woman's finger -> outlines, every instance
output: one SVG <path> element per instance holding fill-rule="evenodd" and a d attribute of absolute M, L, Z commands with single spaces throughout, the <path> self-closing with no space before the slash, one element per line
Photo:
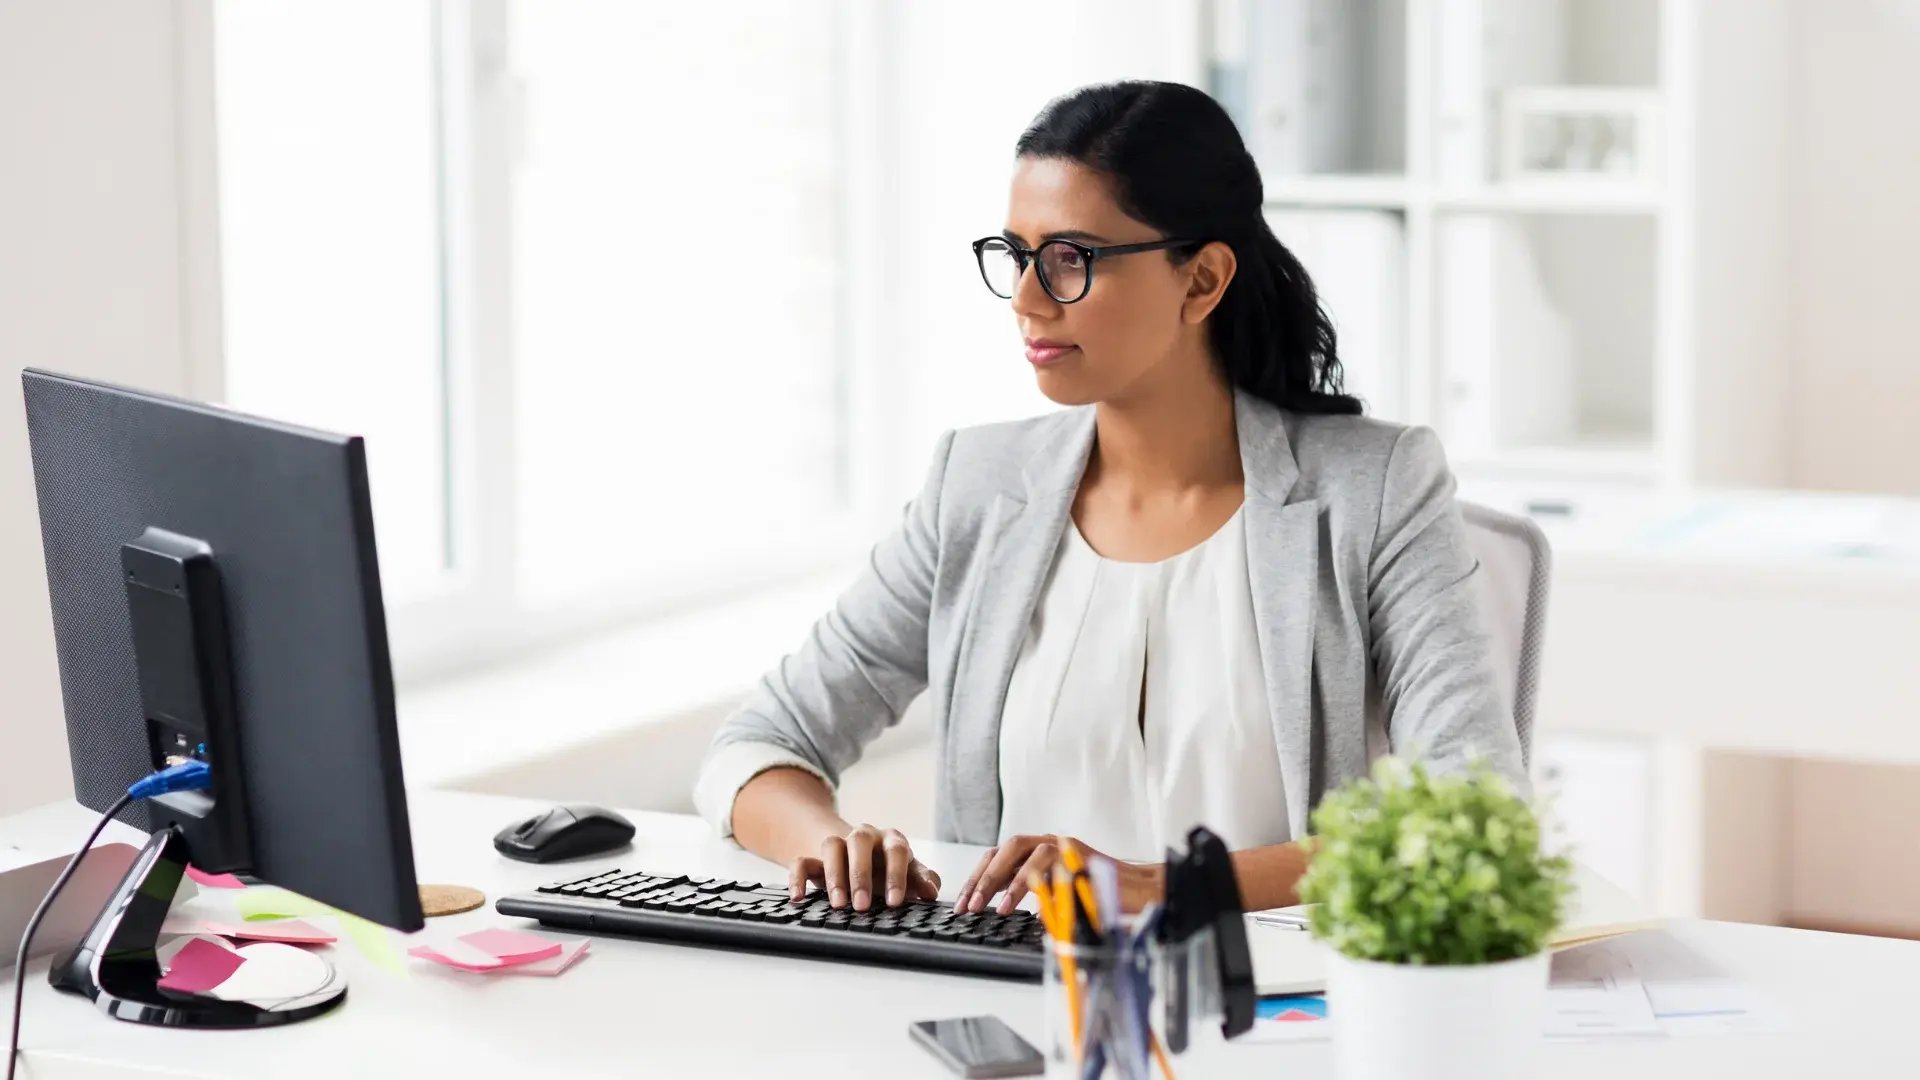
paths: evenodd
<path fill-rule="evenodd" d="M 983 910 L 989 900 L 1010 882 L 1016 869 L 1025 863 L 1035 847 L 1048 838 L 1031 836 L 1016 836 L 998 847 L 994 856 L 982 873 L 973 891 L 968 910 L 974 912 Z"/>
<path fill-rule="evenodd" d="M 845 839 L 840 837 L 829 837 L 822 841 L 820 861 L 823 865 L 823 879 L 831 907 L 842 908 L 848 904 L 848 870 L 847 847 Z"/>
<path fill-rule="evenodd" d="M 986 850 L 969 875 L 956 898 L 954 906 L 956 911 L 965 911 L 982 875 L 999 850 L 995 847 Z"/>
<path fill-rule="evenodd" d="M 881 841 L 885 862 L 884 889 L 885 904 L 890 907 L 898 906 L 906 901 L 909 868 L 914 861 L 907 838 L 897 830 L 888 830 Z"/>
<path fill-rule="evenodd" d="M 804 898 L 811 883 L 820 883 L 824 886 L 824 870 L 820 859 L 808 857 L 800 857 L 793 860 L 790 866 L 789 877 L 790 899 L 796 902 Z"/>
<path fill-rule="evenodd" d="M 846 837 L 849 878 L 853 908 L 857 911 L 866 911 L 870 906 L 873 888 L 873 867 L 879 841 L 879 834 L 872 826 L 863 824 L 852 831 Z"/>
<path fill-rule="evenodd" d="M 941 881 L 939 874 L 916 859 L 911 865 L 909 876 L 909 890 L 914 898 L 931 901 L 938 898 Z"/>
<path fill-rule="evenodd" d="M 1044 875 L 1059 856 L 1059 849 L 1052 844 L 1043 844 L 1036 847 L 1026 862 L 1014 875 L 998 908 L 999 913 L 1004 915 L 1012 912 L 1030 890 L 1029 875 L 1036 874 Z"/>
<path fill-rule="evenodd" d="M 1015 871 L 998 908 L 999 913 L 1009 915 L 1030 890 L 1029 875 L 1035 873 L 1044 874 L 1059 857 L 1059 848 L 1052 843 L 1044 843 L 1035 847 L 1025 863 Z"/>

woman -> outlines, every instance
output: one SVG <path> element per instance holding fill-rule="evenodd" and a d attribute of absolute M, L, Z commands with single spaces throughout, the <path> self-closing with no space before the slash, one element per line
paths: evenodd
<path fill-rule="evenodd" d="M 1228 115 L 1201 91 L 1171 83 L 1130 82 L 1084 88 L 1050 104 L 1018 141 L 1006 230 L 973 245 L 987 287 L 1010 302 L 1041 391 L 1068 409 L 1032 419 L 949 432 L 939 441 L 925 486 L 858 578 L 715 738 L 694 795 L 704 815 L 750 850 L 788 866 L 794 898 L 819 885 L 837 908 L 935 897 L 941 883 L 898 831 L 850 824 L 837 814 L 831 785 L 924 688 L 931 693 L 937 750 L 936 825 L 940 838 L 990 846 L 954 901 L 966 910 L 1010 910 L 1025 894 L 1026 870 L 1047 867 L 1067 844 L 1122 860 L 1123 901 L 1130 911 L 1161 895 L 1159 857 L 1196 822 L 1228 841 L 1243 898 L 1251 909 L 1294 903 L 1310 807 L 1389 748 L 1446 771 L 1479 758 L 1525 789 L 1517 731 L 1497 693 L 1472 591 L 1474 572 L 1441 447 L 1431 432 L 1360 418 L 1360 402 L 1342 394 L 1334 334 L 1305 271 L 1264 223 L 1260 177 Z"/>

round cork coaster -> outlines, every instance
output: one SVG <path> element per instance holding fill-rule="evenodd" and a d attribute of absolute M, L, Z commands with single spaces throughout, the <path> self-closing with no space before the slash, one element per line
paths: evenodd
<path fill-rule="evenodd" d="M 419 896 L 424 915 L 429 918 L 460 913 L 476 909 L 485 902 L 484 893 L 470 887 L 454 885 L 420 885 Z"/>

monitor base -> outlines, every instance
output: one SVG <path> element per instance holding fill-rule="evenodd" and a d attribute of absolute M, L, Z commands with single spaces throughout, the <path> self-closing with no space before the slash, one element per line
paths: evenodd
<path fill-rule="evenodd" d="M 89 997 L 108 1015 L 129 1022 L 188 1028 L 248 1028 L 286 1024 L 321 1015 L 343 1002 L 348 987 L 338 969 L 320 956 L 304 952 L 293 980 L 249 979 L 246 998 L 225 998 L 162 987 L 161 949 L 166 937 L 160 931 L 189 861 L 187 841 L 178 826 L 170 826 L 152 836 L 76 947 L 55 961 L 48 978 L 56 989 Z"/>

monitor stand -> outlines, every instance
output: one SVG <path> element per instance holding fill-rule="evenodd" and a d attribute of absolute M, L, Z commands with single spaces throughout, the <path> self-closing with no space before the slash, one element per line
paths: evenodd
<path fill-rule="evenodd" d="M 339 970 L 322 956 L 288 945 L 276 946 L 242 963 L 242 969 L 252 968 L 220 997 L 161 986 L 163 937 L 161 929 L 189 862 L 188 841 L 177 824 L 154 832 L 78 945 L 55 962 L 48 976 L 54 988 L 92 998 L 107 1015 L 131 1022 L 189 1028 L 251 1028 L 291 1023 L 323 1014 L 345 1000 L 347 985 Z"/>

